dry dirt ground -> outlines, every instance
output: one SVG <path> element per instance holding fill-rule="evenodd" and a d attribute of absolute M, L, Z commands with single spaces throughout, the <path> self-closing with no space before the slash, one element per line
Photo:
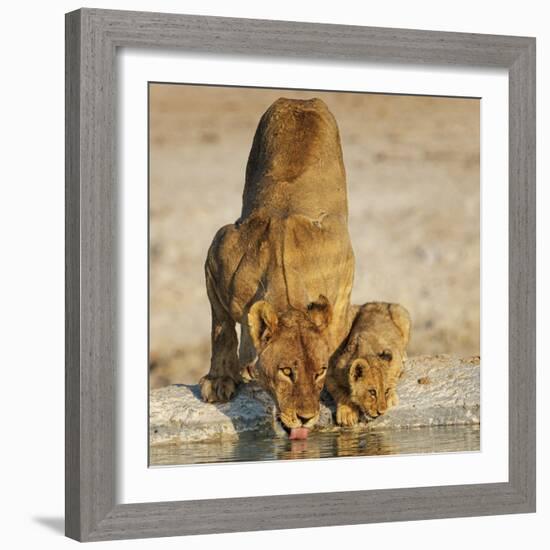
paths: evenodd
<path fill-rule="evenodd" d="M 356 258 L 356 273 L 352 299 L 355 304 L 375 300 L 399 302 L 409 309 L 413 322 L 409 355 L 447 353 L 463 356 L 479 355 L 480 332 L 479 294 L 480 274 L 479 100 L 466 99 L 274 90 L 153 84 L 150 88 L 150 367 L 152 388 L 171 383 L 195 383 L 208 370 L 210 349 L 210 310 L 204 283 L 203 264 L 211 240 L 219 227 L 239 217 L 247 156 L 259 118 L 273 101 L 281 96 L 296 98 L 320 97 L 327 103 L 339 124 L 347 172 L 351 236 Z"/>

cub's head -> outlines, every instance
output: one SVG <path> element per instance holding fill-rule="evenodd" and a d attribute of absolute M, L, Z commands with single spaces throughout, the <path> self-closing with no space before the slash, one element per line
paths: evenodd
<path fill-rule="evenodd" d="M 383 414 L 390 408 L 398 404 L 396 386 L 403 369 L 403 364 L 406 357 L 406 350 L 410 334 L 410 318 L 407 310 L 398 304 L 370 303 L 362 306 L 354 323 L 348 348 L 348 355 L 345 359 L 347 367 L 347 381 L 349 385 L 351 402 L 366 414 L 373 418 Z"/>
<path fill-rule="evenodd" d="M 277 313 L 270 303 L 263 301 L 256 302 L 251 308 L 248 317 L 248 328 L 259 358 L 253 365 L 248 365 L 243 372 L 243 380 L 255 379 L 274 398 L 282 425 L 288 430 L 302 427 L 309 428 L 315 425 L 318 419 L 320 395 L 324 384 L 329 358 L 329 348 L 327 330 L 333 310 L 325 296 L 319 296 L 318 300 L 310 304 L 305 312 L 291 309 L 283 313 Z"/>
<path fill-rule="evenodd" d="M 390 382 L 384 368 L 374 364 L 370 364 L 363 358 L 357 358 L 351 364 L 349 370 L 350 400 L 366 414 L 372 418 L 375 418 L 385 413 L 389 407 L 394 405 L 395 397 L 395 385 Z"/>

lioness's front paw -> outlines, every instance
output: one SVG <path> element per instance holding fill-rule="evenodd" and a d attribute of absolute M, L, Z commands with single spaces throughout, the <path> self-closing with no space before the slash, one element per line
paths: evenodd
<path fill-rule="evenodd" d="M 338 425 L 348 427 L 352 426 L 358 423 L 359 418 L 359 414 L 358 410 L 354 407 L 344 404 L 338 404 L 336 412 L 336 420 Z"/>
<path fill-rule="evenodd" d="M 230 376 L 210 377 L 208 374 L 200 379 L 199 384 L 200 386 L 202 399 L 206 402 L 210 403 L 219 402 L 225 402 L 230 400 L 234 394 L 238 386 Z"/>

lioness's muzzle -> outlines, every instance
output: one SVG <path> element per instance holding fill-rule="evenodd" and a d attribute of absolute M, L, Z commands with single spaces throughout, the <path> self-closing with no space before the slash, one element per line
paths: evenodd
<path fill-rule="evenodd" d="M 285 429 L 289 430 L 295 428 L 311 428 L 315 426 L 319 418 L 319 412 L 313 414 L 303 415 L 299 415 L 295 413 L 280 413 L 278 417 L 281 423 Z"/>

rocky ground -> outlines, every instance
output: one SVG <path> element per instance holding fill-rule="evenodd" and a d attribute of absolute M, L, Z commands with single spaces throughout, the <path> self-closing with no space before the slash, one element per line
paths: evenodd
<path fill-rule="evenodd" d="M 256 386 L 251 384 L 244 386 L 233 400 L 225 404 L 208 404 L 201 401 L 198 385 L 173 385 L 150 391 L 150 445 L 198 442 L 237 438 L 245 432 L 253 432 L 264 436 L 287 437 L 275 418 L 275 411 L 271 398 Z M 417 357 L 408 360 L 398 387 L 400 404 L 377 419 L 359 424 L 354 430 L 382 430 L 431 426 L 476 425 L 480 422 L 479 357 L 457 359 L 446 355 Z M 318 430 L 340 430 L 333 422 L 333 404 L 327 398 L 322 406 Z"/>
<path fill-rule="evenodd" d="M 279 97 L 322 97 L 335 115 L 340 128 L 348 179 L 350 230 L 356 257 L 356 276 L 353 294 L 354 303 L 376 300 L 400 302 L 409 309 L 414 323 L 409 355 L 448 353 L 460 356 L 479 355 L 479 237 L 479 100 L 464 99 L 281 91 L 152 84 L 150 96 L 150 359 L 152 388 L 174 383 L 194 384 L 208 370 L 209 352 L 210 310 L 204 286 L 203 263 L 213 235 L 220 226 L 235 220 L 240 212 L 245 165 L 257 121 L 272 101 Z"/>

